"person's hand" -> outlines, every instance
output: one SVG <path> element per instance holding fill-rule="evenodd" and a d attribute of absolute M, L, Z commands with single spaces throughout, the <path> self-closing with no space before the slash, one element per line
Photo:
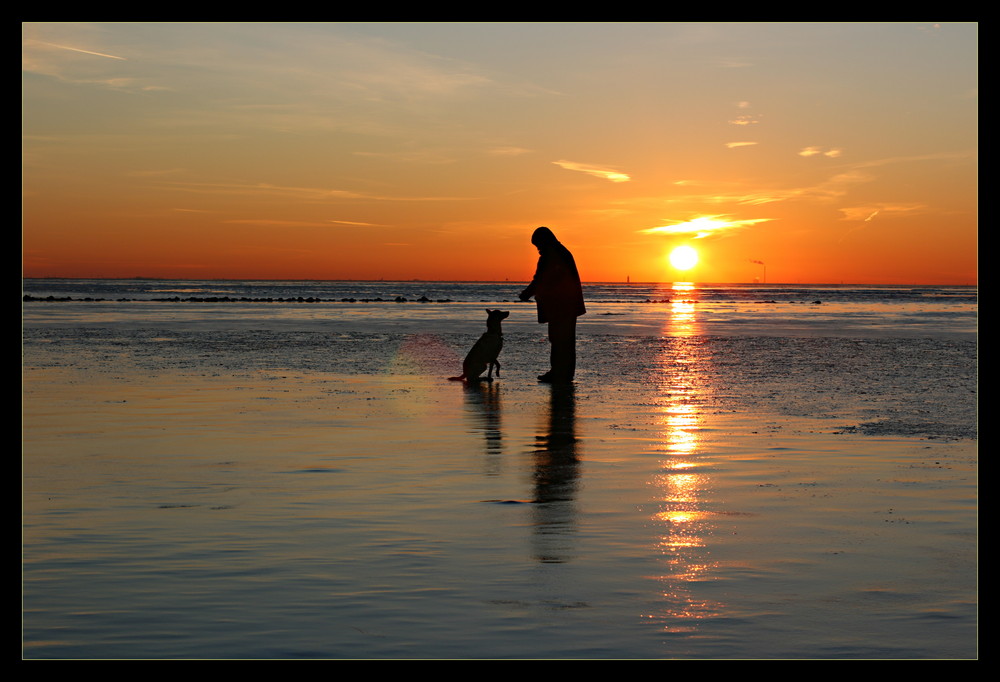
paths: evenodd
<path fill-rule="evenodd" d="M 522 301 L 526 302 L 530 300 L 531 295 L 525 290 L 526 291 L 522 291 L 519 295 L 519 299 Z"/>

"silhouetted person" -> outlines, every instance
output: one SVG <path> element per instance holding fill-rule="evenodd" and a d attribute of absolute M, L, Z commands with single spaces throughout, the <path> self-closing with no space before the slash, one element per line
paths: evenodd
<path fill-rule="evenodd" d="M 572 254 L 556 238 L 548 227 L 537 227 L 530 240 L 537 248 L 540 255 L 533 281 L 520 293 L 520 299 L 525 302 L 533 296 L 537 303 L 538 323 L 547 323 L 550 343 L 550 371 L 538 377 L 539 381 L 556 383 L 572 381 L 575 374 L 576 357 L 575 344 L 576 318 L 586 313 L 580 277 Z"/>

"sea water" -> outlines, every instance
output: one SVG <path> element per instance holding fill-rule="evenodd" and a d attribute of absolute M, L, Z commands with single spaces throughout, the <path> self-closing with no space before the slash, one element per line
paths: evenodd
<path fill-rule="evenodd" d="M 516 300 L 523 283 L 26 280 L 23 289 L 23 653 L 27 658 L 967 658 L 977 656 L 976 578 L 977 292 L 974 287 L 587 284 L 588 313 L 578 327 L 579 372 L 572 388 L 547 387 L 534 381 L 547 363 L 547 341 L 530 305 Z M 469 386 L 450 381 L 493 307 L 509 308 L 500 380 Z"/>
<path fill-rule="evenodd" d="M 425 331 L 429 325 L 444 323 L 459 330 L 478 326 L 482 306 L 507 307 L 515 312 L 506 325 L 534 324 L 533 305 L 517 299 L 524 282 L 380 282 L 121 280 L 27 280 L 23 283 L 25 321 L 43 321 L 46 315 L 57 314 L 59 320 L 85 324 L 91 319 L 107 323 L 126 322 L 140 323 L 238 321 L 265 326 L 272 325 L 309 327 L 313 324 L 366 328 L 382 325 L 406 331 Z M 656 334 L 739 333 L 787 334 L 793 328 L 802 334 L 851 335 L 888 332 L 894 335 L 976 334 L 979 295 L 976 287 L 952 286 L 765 285 L 761 284 L 721 285 L 678 283 L 632 284 L 598 283 L 583 287 L 591 314 L 581 319 L 581 333 L 619 331 Z M 691 310 L 690 322 L 696 326 L 682 327 L 677 311 Z"/>

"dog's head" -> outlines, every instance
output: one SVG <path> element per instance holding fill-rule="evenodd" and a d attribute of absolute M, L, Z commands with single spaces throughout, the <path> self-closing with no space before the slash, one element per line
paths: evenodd
<path fill-rule="evenodd" d="M 509 311 L 502 311 L 498 309 L 486 309 L 488 316 L 488 322 L 498 322 L 505 319 L 509 316 Z"/>

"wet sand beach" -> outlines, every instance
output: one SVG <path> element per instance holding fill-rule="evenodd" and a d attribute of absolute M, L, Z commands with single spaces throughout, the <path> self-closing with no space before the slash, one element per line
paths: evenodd
<path fill-rule="evenodd" d="M 51 323 L 52 309 L 29 311 L 23 334 L 22 397 L 23 657 L 28 658 L 389 659 L 731 658 L 958 659 L 978 657 L 976 348 L 974 338 L 633 334 L 626 327 L 582 329 L 579 374 L 572 386 L 549 386 L 534 381 L 548 350 L 538 326 L 510 324 L 501 379 L 471 387 L 449 381 L 477 330 L 446 334 L 446 327 L 291 329 L 276 323 L 264 329 L 222 325 Z"/>

